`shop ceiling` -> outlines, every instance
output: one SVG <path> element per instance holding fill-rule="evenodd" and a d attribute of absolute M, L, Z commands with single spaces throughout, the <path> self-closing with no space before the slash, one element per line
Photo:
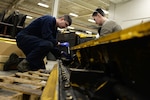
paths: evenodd
<path fill-rule="evenodd" d="M 75 28 L 76 30 L 91 31 L 94 33 L 97 33 L 97 29 L 100 27 L 94 23 L 88 21 L 88 19 L 92 19 L 91 15 L 94 10 L 98 7 L 100 7 L 105 10 L 107 11 L 109 9 L 110 3 L 120 3 L 128 0 L 57 0 L 59 1 L 58 6 L 58 12 L 57 16 L 60 16 L 65 14 L 74 13 L 78 15 L 78 17 L 72 17 L 73 21 L 73 23 L 71 26 Z M 54 6 L 54 0 L 0 0 L 0 12 L 5 11 L 3 10 L 7 11 L 7 12 L 5 17 L 12 13 L 13 11 L 18 10 L 19 10 L 19 13 L 25 14 L 29 16 L 33 17 L 33 19 L 26 19 L 26 25 L 30 23 L 30 22 L 36 18 L 47 14 L 52 15 L 53 10 Z M 36 5 L 40 2 L 49 5 L 49 7 L 47 8 L 42 7 L 38 5 Z"/>

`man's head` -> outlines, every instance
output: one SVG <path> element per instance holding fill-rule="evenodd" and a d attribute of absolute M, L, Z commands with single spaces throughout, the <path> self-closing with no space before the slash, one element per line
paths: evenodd
<path fill-rule="evenodd" d="M 62 16 L 56 19 L 56 21 L 57 27 L 62 28 L 66 28 L 66 27 L 71 25 L 72 24 L 72 20 L 70 16 L 69 15 L 65 15 L 63 16 Z"/>
<path fill-rule="evenodd" d="M 92 16 L 96 23 L 97 24 L 102 25 L 104 21 L 105 17 L 105 13 L 104 12 L 101 8 L 98 8 L 93 12 Z"/>

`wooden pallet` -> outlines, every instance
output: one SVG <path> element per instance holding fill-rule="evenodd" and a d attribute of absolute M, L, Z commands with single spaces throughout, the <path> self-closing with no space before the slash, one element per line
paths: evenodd
<path fill-rule="evenodd" d="M 8 97 L 0 93 L 0 98 L 4 98 L 0 100 L 39 100 L 39 99 L 46 84 L 47 80 L 49 76 L 49 74 L 43 73 L 40 71 L 27 71 L 29 72 L 25 72 L 23 73 L 17 72 L 8 76 L 4 75 L 0 75 L 0 90 L 4 90 L 7 89 L 7 91 L 12 91 L 16 93 L 11 93 L 13 94 L 8 96 Z"/>
<path fill-rule="evenodd" d="M 3 100 L 22 100 L 23 94 L 19 92 L 6 89 L 0 89 L 0 99 Z"/>

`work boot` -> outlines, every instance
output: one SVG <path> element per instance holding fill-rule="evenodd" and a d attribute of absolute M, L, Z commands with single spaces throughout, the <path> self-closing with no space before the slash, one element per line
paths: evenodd
<path fill-rule="evenodd" d="M 13 70 L 17 70 L 17 65 L 19 64 L 20 60 L 18 55 L 14 53 L 12 53 L 9 57 L 9 58 L 4 64 L 3 69 L 4 71 Z"/>
<path fill-rule="evenodd" d="M 17 67 L 19 72 L 24 72 L 29 71 L 29 62 L 25 59 L 23 59 L 18 65 Z"/>

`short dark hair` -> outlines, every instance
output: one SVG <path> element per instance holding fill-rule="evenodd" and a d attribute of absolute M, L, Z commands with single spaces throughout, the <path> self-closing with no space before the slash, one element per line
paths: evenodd
<path fill-rule="evenodd" d="M 64 20 L 68 22 L 70 27 L 71 23 L 72 25 L 72 20 L 70 16 L 68 15 L 65 15 L 61 17 L 64 17 Z"/>
<path fill-rule="evenodd" d="M 102 15 L 102 16 L 106 16 L 105 15 L 104 11 L 100 8 L 98 8 L 93 12 L 92 16 L 96 16 L 98 13 Z"/>

